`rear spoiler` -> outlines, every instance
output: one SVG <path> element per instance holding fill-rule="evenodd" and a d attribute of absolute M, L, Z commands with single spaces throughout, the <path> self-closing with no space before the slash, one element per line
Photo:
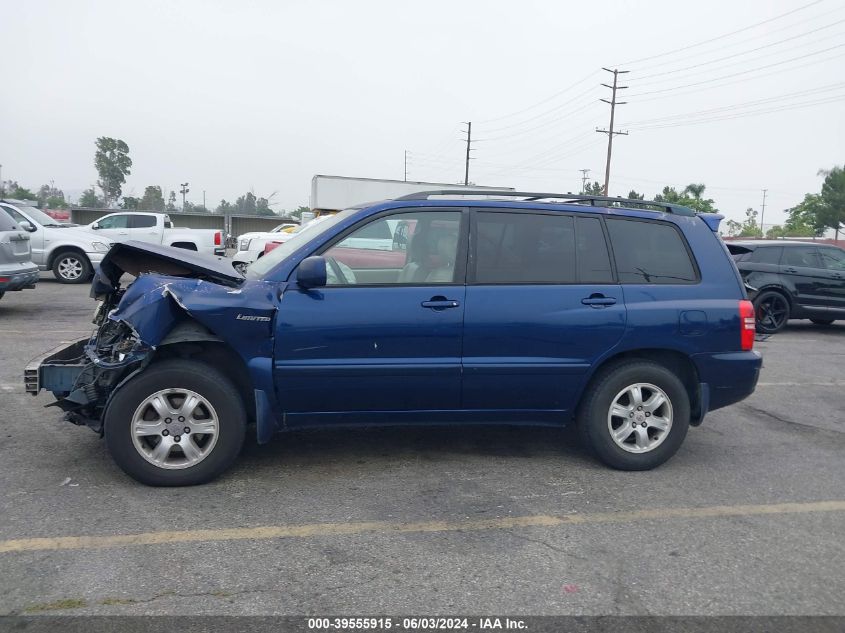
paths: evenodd
<path fill-rule="evenodd" d="M 696 213 L 696 216 L 701 218 L 713 232 L 718 232 L 719 226 L 724 217 L 723 215 L 715 213 Z"/>

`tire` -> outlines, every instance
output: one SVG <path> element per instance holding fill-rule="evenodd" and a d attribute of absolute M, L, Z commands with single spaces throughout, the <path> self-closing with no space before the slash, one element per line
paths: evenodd
<path fill-rule="evenodd" d="M 90 262 L 86 256 L 76 251 L 62 251 L 55 256 L 53 260 L 52 270 L 55 277 L 60 283 L 71 284 L 78 284 L 87 282 L 93 273 L 93 269 Z"/>
<path fill-rule="evenodd" d="M 242 448 L 245 436 L 246 416 L 241 396 L 231 381 L 211 366 L 199 362 L 179 359 L 155 363 L 121 387 L 114 395 L 106 410 L 104 428 L 107 447 L 118 466 L 138 482 L 153 486 L 185 486 L 206 483 L 217 477 L 233 463 Z M 188 410 L 188 393 L 201 401 Z M 190 445 L 193 459 L 183 449 Z M 165 442 L 163 451 L 155 452 L 160 444 Z M 193 429 L 193 434 L 184 432 L 185 428 Z M 157 397 L 157 407 L 151 402 Z M 137 430 L 143 431 L 143 435 L 136 435 Z M 207 434 L 198 429 L 209 429 Z"/>
<path fill-rule="evenodd" d="M 836 320 L 832 319 L 816 319 L 814 318 L 809 320 L 816 325 L 824 326 L 828 326 L 832 324 Z"/>
<path fill-rule="evenodd" d="M 664 366 L 648 361 L 630 361 L 609 368 L 601 372 L 592 382 L 585 393 L 577 417 L 578 432 L 582 442 L 600 461 L 613 468 L 626 471 L 649 470 L 661 465 L 677 452 L 687 433 L 690 421 L 690 402 L 685 386 L 677 376 Z M 631 388 L 639 384 L 642 408 L 637 410 L 636 400 L 630 399 Z M 652 397 L 657 393 L 667 400 L 656 407 Z M 610 415 L 614 404 L 619 405 L 617 411 L 624 411 L 624 415 Z M 618 434 L 619 440 L 614 440 L 613 431 Z M 625 433 L 626 424 L 630 432 Z"/>
<path fill-rule="evenodd" d="M 758 333 L 773 334 L 779 332 L 785 327 L 790 317 L 790 305 L 788 300 L 785 295 L 777 291 L 764 291 L 753 300 L 756 322 L 756 329 Z"/>
<path fill-rule="evenodd" d="M 0 291 L 0 299 L 2 299 L 5 294 L 5 291 Z"/>

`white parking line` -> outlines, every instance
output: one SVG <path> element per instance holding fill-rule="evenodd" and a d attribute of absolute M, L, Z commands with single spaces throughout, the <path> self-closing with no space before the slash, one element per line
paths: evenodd
<path fill-rule="evenodd" d="M 783 386 L 831 386 L 829 387 L 845 386 L 845 381 L 831 381 L 827 382 L 758 382 L 757 387 Z"/>

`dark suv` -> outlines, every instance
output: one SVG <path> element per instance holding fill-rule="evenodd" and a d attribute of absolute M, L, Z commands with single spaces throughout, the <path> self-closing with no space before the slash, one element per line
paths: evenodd
<path fill-rule="evenodd" d="M 221 473 L 239 453 L 249 421 L 262 444 L 276 432 L 317 426 L 437 424 L 498 424 L 562 426 L 575 421 L 584 442 L 605 464 L 629 471 L 659 466 L 679 449 L 690 425 L 699 425 L 708 412 L 740 401 L 754 391 L 762 358 L 754 350 L 754 314 L 738 272 L 717 232 L 721 217 L 663 203 L 569 195 L 459 190 L 422 193 L 344 211 L 293 237 L 250 266 L 244 279 L 227 260 L 140 242 L 116 243 L 105 257 L 92 285 L 92 295 L 101 300 L 93 336 L 39 358 L 24 371 L 28 391 L 50 390 L 70 421 L 103 433 L 112 456 L 128 474 L 149 485 L 199 484 Z M 120 285 L 124 272 L 137 277 L 127 288 Z"/>
<path fill-rule="evenodd" d="M 770 334 L 782 330 L 789 319 L 809 319 L 818 325 L 829 325 L 838 319 L 845 319 L 845 250 L 831 245 L 792 241 L 761 241 L 737 241 L 728 243 L 728 247 L 746 284 L 750 287 L 749 294 L 754 303 L 758 331 Z"/>

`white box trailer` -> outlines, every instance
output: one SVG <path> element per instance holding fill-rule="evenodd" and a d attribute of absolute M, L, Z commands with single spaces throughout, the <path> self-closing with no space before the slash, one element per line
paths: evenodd
<path fill-rule="evenodd" d="M 316 175 L 312 178 L 310 206 L 315 215 L 323 213 L 333 213 L 359 204 L 391 199 L 414 193 L 432 190 L 460 190 L 479 191 L 488 190 L 492 191 L 513 190 L 513 187 L 499 187 L 470 185 L 466 186 L 452 183 L 438 183 L 350 177 L 325 175 Z"/>

